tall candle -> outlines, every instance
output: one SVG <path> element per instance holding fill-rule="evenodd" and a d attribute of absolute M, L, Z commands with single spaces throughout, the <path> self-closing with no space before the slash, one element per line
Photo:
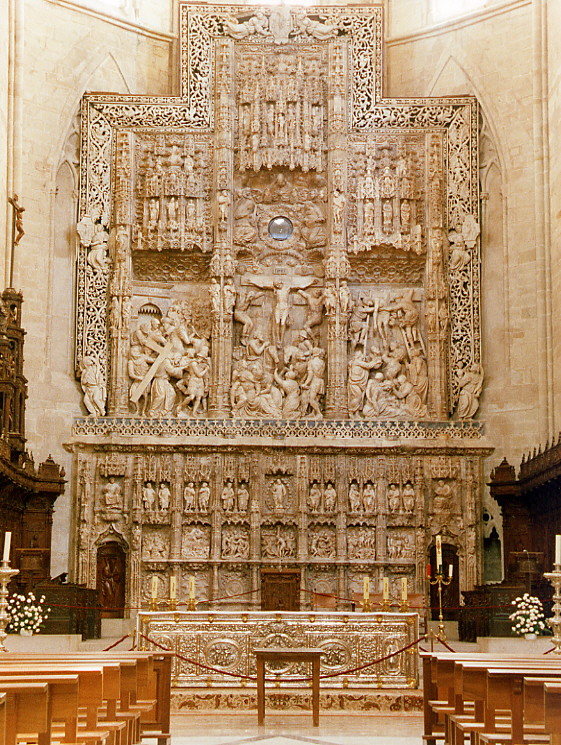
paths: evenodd
<path fill-rule="evenodd" d="M 453 564 L 450 564 L 449 567 L 449 578 L 452 578 L 453 574 Z"/>
<path fill-rule="evenodd" d="M 364 576 L 364 586 L 363 593 L 364 599 L 369 599 L 370 589 L 370 581 L 368 576 Z"/>
<path fill-rule="evenodd" d="M 556 535 L 555 540 L 555 564 L 561 564 L 561 535 Z"/>
<path fill-rule="evenodd" d="M 408 597 L 408 588 L 407 577 L 402 577 L 401 580 L 401 597 L 402 601 L 407 601 Z"/>
<path fill-rule="evenodd" d="M 170 598 L 171 600 L 175 600 L 177 596 L 177 579 L 175 575 L 170 576 Z"/>
<path fill-rule="evenodd" d="M 388 600 L 389 598 L 389 580 L 386 576 L 383 579 L 383 600 Z"/>
<path fill-rule="evenodd" d="M 194 576 L 190 576 L 189 581 L 189 599 L 191 600 L 195 599 L 195 580 Z"/>
<path fill-rule="evenodd" d="M 437 566 L 437 571 L 441 573 L 442 565 L 442 536 L 437 534 L 436 539 L 436 544 Z"/>
<path fill-rule="evenodd" d="M 157 599 L 158 587 L 158 580 L 157 578 L 154 574 L 151 579 L 151 596 L 153 600 Z"/>
<path fill-rule="evenodd" d="M 8 531 L 5 532 L 5 536 L 3 554 L 3 561 L 8 563 L 10 553 L 11 539 L 12 533 Z"/>

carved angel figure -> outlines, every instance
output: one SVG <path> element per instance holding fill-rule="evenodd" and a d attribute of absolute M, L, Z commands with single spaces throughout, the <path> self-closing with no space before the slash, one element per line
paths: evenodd
<path fill-rule="evenodd" d="M 268 23 L 268 19 L 266 15 L 263 11 L 259 10 L 246 21 L 240 23 L 236 18 L 225 19 L 224 24 L 225 30 L 228 35 L 237 40 L 243 39 L 251 35 L 256 34 L 263 36 L 269 35 Z"/>
<path fill-rule="evenodd" d="M 337 35 L 337 29 L 335 25 L 322 22 L 308 17 L 305 10 L 297 10 L 294 15 L 294 32 L 298 34 L 306 34 L 320 40 L 325 40 L 333 38 Z"/>

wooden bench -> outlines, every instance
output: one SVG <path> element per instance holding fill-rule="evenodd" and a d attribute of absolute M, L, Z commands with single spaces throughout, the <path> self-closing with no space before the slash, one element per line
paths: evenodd
<path fill-rule="evenodd" d="M 423 653 L 424 686 L 424 740 L 434 743 L 437 739 L 456 745 L 462 743 L 468 734 L 472 743 L 487 743 L 497 745 L 503 743 L 523 743 L 525 734 L 536 738 L 545 733 L 544 725 L 541 720 L 534 721 L 530 707 L 526 718 L 525 707 L 532 704 L 524 699 L 524 681 L 527 676 L 561 678 L 561 662 L 551 658 L 546 659 L 533 657 L 524 658 L 503 655 L 442 653 Z"/>
<path fill-rule="evenodd" d="M 0 673 L 13 665 L 12 675 L 20 673 L 22 677 L 31 670 L 37 673 L 47 670 L 62 673 L 75 672 L 81 680 L 79 707 L 76 722 L 84 743 L 93 743 L 101 739 L 111 745 L 134 745 L 144 736 L 155 736 L 160 745 L 167 743 L 170 737 L 170 717 L 171 655 L 147 652 L 127 653 L 89 653 L 76 655 L 10 654 L 3 655 Z"/>

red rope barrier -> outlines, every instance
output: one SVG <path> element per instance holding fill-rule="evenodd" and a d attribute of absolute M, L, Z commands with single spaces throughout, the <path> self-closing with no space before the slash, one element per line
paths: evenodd
<path fill-rule="evenodd" d="M 231 677 L 255 681 L 258 679 L 254 676 L 249 676 L 237 673 L 231 673 L 227 671 L 212 667 L 186 657 L 164 646 L 147 636 L 139 634 L 143 639 L 165 651 L 171 652 L 176 657 L 193 665 L 204 669 Z M 321 675 L 319 679 L 325 679 L 344 676 L 348 675 L 379 664 L 386 660 L 403 653 L 414 646 L 419 644 L 426 636 L 422 636 L 401 649 L 384 656 L 376 660 L 351 669 L 335 673 Z M 284 682 L 306 682 L 313 679 L 310 677 L 303 677 L 299 678 L 283 678 Z M 265 682 L 277 682 L 277 678 L 265 678 Z"/>
<path fill-rule="evenodd" d="M 112 649 L 122 642 L 126 639 L 130 637 L 130 634 L 125 634 L 125 635 L 115 642 L 108 647 L 102 650 L 104 652 L 110 651 Z"/>

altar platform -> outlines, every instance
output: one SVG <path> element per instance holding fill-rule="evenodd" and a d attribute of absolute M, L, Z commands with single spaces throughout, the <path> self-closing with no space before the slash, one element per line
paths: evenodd
<path fill-rule="evenodd" d="M 419 637 L 419 616 L 413 612 L 395 613 L 299 612 L 143 611 L 137 616 L 137 640 L 139 649 L 168 649 L 175 653 L 172 669 L 173 710 L 221 709 L 256 710 L 256 662 L 252 650 L 261 647 L 312 647 L 322 649 L 320 703 L 321 710 L 416 711 L 420 705 L 418 656 L 416 643 Z M 309 671 L 303 663 L 282 663 L 274 666 L 266 664 L 267 687 L 266 706 L 274 710 L 309 709 L 311 699 Z"/>

